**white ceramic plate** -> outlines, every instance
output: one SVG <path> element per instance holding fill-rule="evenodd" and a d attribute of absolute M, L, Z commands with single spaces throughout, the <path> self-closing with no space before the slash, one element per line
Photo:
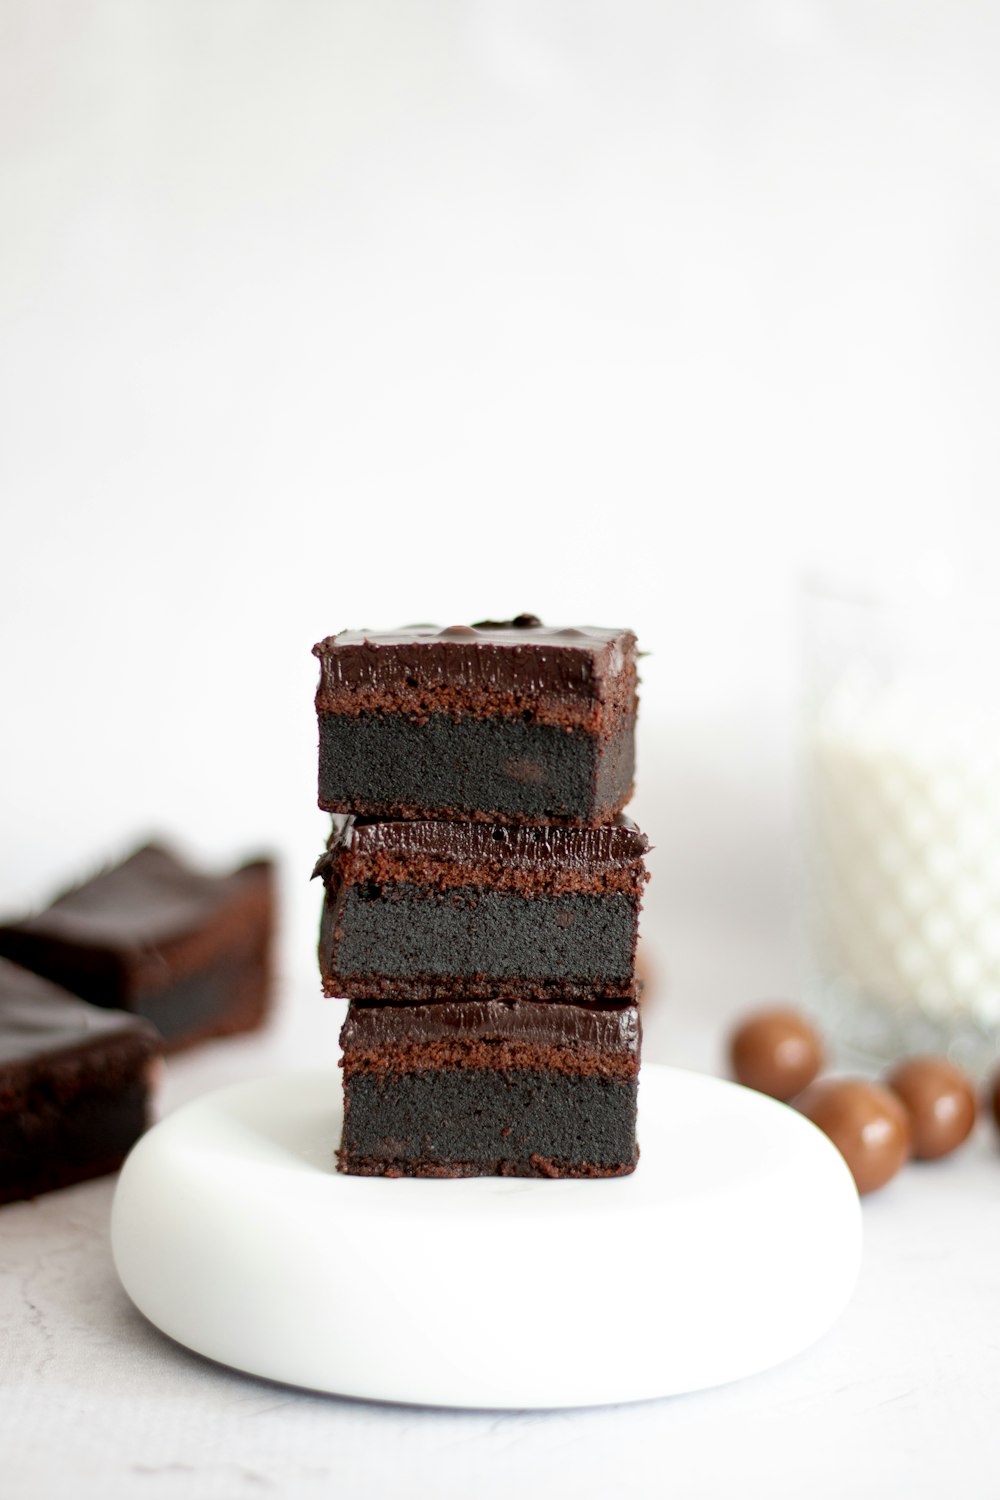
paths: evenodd
<path fill-rule="evenodd" d="M 399 1402 L 482 1408 L 566 1407 L 659 1397 L 739 1379 L 789 1358 L 819 1338 L 837 1318 L 851 1295 L 861 1259 L 860 1211 L 852 1180 L 838 1152 L 807 1120 L 765 1097 L 710 1077 L 647 1064 L 640 1077 L 639 1168 L 627 1178 L 585 1181 L 480 1178 L 453 1181 L 357 1178 L 336 1174 L 332 1161 L 341 1126 L 340 1075 L 336 1070 L 289 1074 L 225 1089 L 187 1105 L 142 1138 L 124 1167 L 113 1206 L 112 1243 L 118 1273 L 133 1302 L 157 1327 L 191 1349 L 244 1371 L 315 1390 Z"/>

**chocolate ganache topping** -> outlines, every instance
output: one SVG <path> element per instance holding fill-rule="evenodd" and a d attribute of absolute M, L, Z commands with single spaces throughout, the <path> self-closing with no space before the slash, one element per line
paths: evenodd
<path fill-rule="evenodd" d="M 635 638 L 630 630 L 592 628 L 546 629 L 535 616 L 523 615 L 509 622 L 482 621 L 477 626 L 412 626 L 390 632 L 347 631 L 328 637 L 312 648 L 322 667 L 316 703 L 319 710 L 350 711 L 351 702 L 368 699 L 373 707 L 414 698 L 422 692 L 438 696 L 451 692 L 457 704 L 465 704 L 467 694 L 510 695 L 527 708 L 548 697 L 602 701 L 611 696 L 619 697 L 623 678 L 628 689 L 634 692 Z"/>
<path fill-rule="evenodd" d="M 426 856 L 433 859 L 512 866 L 555 864 L 587 871 L 631 865 L 642 858 L 649 848 L 648 839 L 626 815 L 618 815 L 613 823 L 589 830 L 549 825 L 529 826 L 462 823 L 440 820 L 380 820 L 341 815 L 334 818 L 328 854 L 344 849 L 361 855 L 381 853 Z M 324 855 L 315 872 L 321 874 L 329 859 Z"/>
<path fill-rule="evenodd" d="M 353 1049 L 379 1050 L 474 1038 L 477 1043 L 501 1042 L 520 1043 L 546 1048 L 563 1047 L 602 1054 L 618 1054 L 639 1060 L 640 1022 L 637 1006 L 584 1006 L 499 1000 L 495 1001 L 451 1001 L 415 1006 L 395 1006 L 352 1004 L 340 1037 L 346 1053 Z"/>

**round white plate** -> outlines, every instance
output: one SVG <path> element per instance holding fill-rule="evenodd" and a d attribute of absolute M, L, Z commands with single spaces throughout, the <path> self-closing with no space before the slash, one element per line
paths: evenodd
<path fill-rule="evenodd" d="M 664 1396 L 736 1380 L 787 1359 L 820 1338 L 844 1309 L 857 1278 L 861 1245 L 860 1202 L 836 1148 L 803 1117 L 763 1096 L 706 1076 L 646 1064 L 640 1077 L 639 1168 L 627 1178 L 587 1181 L 483 1178 L 448 1181 L 349 1177 L 334 1172 L 333 1154 L 341 1128 L 340 1077 L 336 1070 L 289 1074 L 231 1087 L 198 1100 L 164 1120 L 139 1142 L 123 1169 L 113 1206 L 112 1245 L 118 1273 L 133 1302 L 158 1328 L 191 1349 L 244 1371 L 315 1390 L 389 1401 L 477 1408 L 538 1408 L 601 1404 Z"/>

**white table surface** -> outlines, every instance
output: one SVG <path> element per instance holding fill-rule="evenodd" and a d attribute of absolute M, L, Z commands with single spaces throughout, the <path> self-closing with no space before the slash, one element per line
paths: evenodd
<path fill-rule="evenodd" d="M 303 1495 L 476 1497 L 553 1495 L 802 1496 L 874 1495 L 884 1488 L 911 1496 L 995 1496 L 1000 1365 L 1000 1151 L 985 1122 L 974 1142 L 950 1162 L 909 1168 L 888 1188 L 864 1203 L 866 1245 L 860 1285 L 844 1318 L 820 1344 L 781 1369 L 711 1393 L 627 1406 L 556 1413 L 471 1413 L 370 1404 L 301 1393 L 217 1367 L 166 1340 L 134 1311 L 116 1282 L 107 1244 L 113 1180 L 87 1184 L 0 1211 L 0 1426 L 5 1500 L 52 1497 Z M 726 1019 L 791 974 L 791 952 L 755 932 L 716 934 L 679 924 L 670 935 L 672 962 L 646 1007 L 646 1057 L 706 1068 L 717 1067 Z M 340 1010 L 303 983 L 286 987 L 278 1020 L 264 1037 L 215 1044 L 171 1062 L 160 1105 L 165 1112 L 211 1086 L 308 1062 L 334 1045 Z M 629 1247 L 623 1244 L 619 1262 L 594 1275 L 600 1316 L 642 1317 L 643 1290 L 629 1282 Z M 358 1266 L 358 1294 L 377 1296 Z"/>

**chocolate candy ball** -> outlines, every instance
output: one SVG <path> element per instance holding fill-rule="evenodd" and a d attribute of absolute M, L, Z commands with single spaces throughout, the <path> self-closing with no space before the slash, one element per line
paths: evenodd
<path fill-rule="evenodd" d="M 795 1106 L 825 1132 L 841 1152 L 853 1176 L 859 1193 L 866 1194 L 884 1186 L 907 1160 L 910 1148 L 909 1117 L 900 1099 L 888 1088 L 861 1080 L 828 1078 L 813 1083 L 795 1102 Z"/>
<path fill-rule="evenodd" d="M 730 1036 L 729 1052 L 732 1074 L 738 1082 L 782 1101 L 790 1101 L 817 1076 L 823 1061 L 822 1045 L 816 1031 L 805 1018 L 789 1008 L 772 1008 L 754 1013 L 736 1027 Z"/>
<path fill-rule="evenodd" d="M 907 1059 L 892 1069 L 885 1082 L 900 1098 L 909 1116 L 911 1131 L 911 1148 L 913 1157 L 929 1160 L 940 1158 L 955 1150 L 970 1134 L 976 1120 L 976 1098 L 972 1083 L 960 1069 L 943 1057 L 921 1056 Z"/>

